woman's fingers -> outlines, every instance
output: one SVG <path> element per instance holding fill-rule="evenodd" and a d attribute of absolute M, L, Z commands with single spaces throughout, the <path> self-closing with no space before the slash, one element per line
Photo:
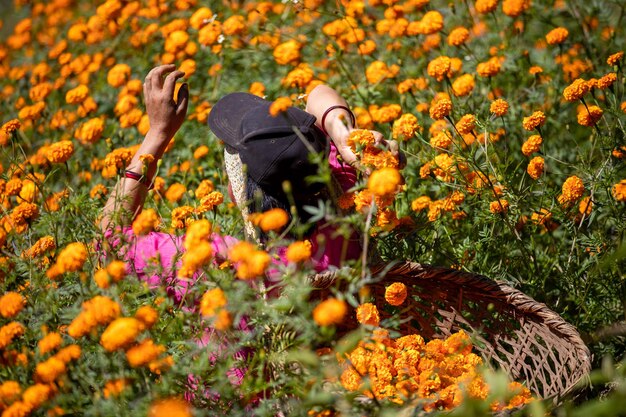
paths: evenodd
<path fill-rule="evenodd" d="M 150 87 L 154 89 L 159 89 L 159 90 L 163 88 L 163 76 L 167 73 L 172 71 L 176 68 L 174 64 L 166 64 L 168 65 L 163 65 L 153 68 L 148 74 L 146 78 L 146 83 L 150 82 Z"/>
<path fill-rule="evenodd" d="M 163 85 L 163 90 L 166 96 L 173 98 L 175 84 L 176 80 L 184 76 L 185 74 L 184 72 L 177 70 L 169 73 L 165 78 Z"/>
<path fill-rule="evenodd" d="M 184 83 L 180 88 L 178 92 L 177 101 L 177 105 L 176 112 L 177 116 L 184 116 L 187 111 L 189 92 L 187 83 Z"/>

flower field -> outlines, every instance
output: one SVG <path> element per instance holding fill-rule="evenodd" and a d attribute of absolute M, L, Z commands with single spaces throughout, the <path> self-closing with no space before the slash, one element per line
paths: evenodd
<path fill-rule="evenodd" d="M 431 415 L 487 416 L 506 409 L 526 416 L 622 416 L 626 395 L 626 109 L 624 66 L 626 5 L 620 0 L 429 0 L 320 1 L 81 0 L 1 0 L 0 27 L 0 416 L 152 416 L 279 415 L 292 416 Z M 356 228 L 362 237 L 363 253 L 323 292 L 312 286 L 311 246 L 302 224 L 292 223 L 282 209 L 251 216 L 249 220 L 271 237 L 263 246 L 244 241 L 244 221 L 237 206 L 229 199 L 222 144 L 206 125 L 215 101 L 229 92 L 246 91 L 273 101 L 270 112 L 277 115 L 291 105 L 304 109 L 308 94 L 319 84 L 329 84 L 349 102 L 359 129 L 352 131 L 348 142 L 367 171 L 336 203 L 307 207 L 312 222 L 327 221 L 347 236 Z M 561 404 L 541 400 L 524 385 L 486 367 L 472 348 L 476 336 L 466 329 L 433 341 L 400 330 L 412 313 L 403 307 L 413 294 L 405 284 L 388 282 L 384 299 L 372 299 L 373 265 L 404 259 L 478 274 L 504 281 L 547 306 L 577 328 L 592 354 L 593 372 Z M 185 121 L 166 149 L 145 204 L 126 235 L 112 229 L 105 239 L 100 226 L 104 205 L 150 127 L 143 97 L 143 80 L 153 66 L 171 63 L 186 74 L 176 85 L 188 84 L 189 106 Z M 125 257 L 126 236 L 144 236 L 156 230 L 185 239 L 173 273 L 157 259 L 145 268 L 149 275 L 171 278 L 161 285 L 141 279 Z M 370 129 L 398 142 L 402 159 L 376 145 Z M 211 248 L 210 236 L 241 239 L 222 252 Z M 330 184 L 332 175 L 322 162 L 314 181 Z M 288 262 L 275 262 L 282 250 Z M 149 165 L 153 155 L 139 156 Z"/>

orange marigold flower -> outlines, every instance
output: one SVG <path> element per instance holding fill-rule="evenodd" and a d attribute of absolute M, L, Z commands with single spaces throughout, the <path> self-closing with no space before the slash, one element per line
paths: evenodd
<path fill-rule="evenodd" d="M 125 84 L 129 80 L 131 73 L 131 68 L 126 64 L 117 64 L 110 69 L 107 75 L 107 83 L 113 87 L 119 87 Z"/>
<path fill-rule="evenodd" d="M 615 73 L 608 73 L 597 80 L 596 84 L 597 88 L 602 89 L 606 89 L 610 87 L 617 79 L 617 74 Z"/>
<path fill-rule="evenodd" d="M 452 84 L 452 89 L 455 96 L 460 97 L 466 96 L 470 94 L 473 90 L 475 86 L 475 82 L 473 74 L 464 74 L 455 79 Z"/>
<path fill-rule="evenodd" d="M 145 305 L 147 306 L 142 306 L 137 310 L 135 314 L 135 318 L 143 324 L 145 328 L 149 329 L 155 324 L 158 319 L 158 313 L 153 307 Z"/>
<path fill-rule="evenodd" d="M 214 317 L 222 309 L 227 306 L 227 300 L 224 292 L 219 288 L 215 288 L 205 292 L 201 299 L 200 306 L 200 312 L 203 316 L 208 317 Z"/>
<path fill-rule="evenodd" d="M 381 61 L 373 61 L 366 69 L 366 77 L 367 81 L 371 84 L 376 84 L 386 79 L 394 78 L 399 72 L 400 68 L 398 65 L 387 66 L 387 64 Z"/>
<path fill-rule="evenodd" d="M 289 221 L 289 217 L 288 213 L 284 210 L 280 208 L 273 208 L 263 213 L 255 219 L 254 223 L 261 228 L 264 232 L 274 231 L 278 231 L 282 229 Z"/>
<path fill-rule="evenodd" d="M 527 172 L 532 179 L 536 180 L 543 174 L 545 165 L 544 158 L 538 156 L 531 159 L 527 167 Z"/>
<path fill-rule="evenodd" d="M 155 360 L 165 351 L 165 347 L 161 345 L 155 345 L 152 339 L 149 338 L 144 340 L 137 345 L 130 348 L 126 351 L 126 357 L 131 367 L 135 368 L 146 365 Z"/>
<path fill-rule="evenodd" d="M 429 206 L 431 202 L 432 201 L 430 197 L 426 196 L 421 196 L 412 201 L 411 206 L 412 210 L 415 211 L 421 211 L 429 207 Z"/>
<path fill-rule="evenodd" d="M 613 66 L 614 66 L 618 65 L 621 60 L 622 60 L 624 56 L 624 51 L 620 51 L 611 55 L 607 58 L 607 64 Z"/>
<path fill-rule="evenodd" d="M 578 78 L 571 84 L 564 89 L 563 93 L 563 97 L 568 101 L 575 101 L 581 99 L 590 89 L 590 85 L 586 80 Z"/>
<path fill-rule="evenodd" d="M 427 67 L 427 71 L 430 76 L 434 78 L 438 81 L 443 81 L 443 79 L 449 77 L 449 73 L 451 69 L 451 61 L 449 57 L 445 56 L 440 56 L 430 61 Z"/>
<path fill-rule="evenodd" d="M 202 213 L 213 210 L 217 206 L 224 202 L 224 198 L 223 194 L 217 191 L 211 191 L 206 195 L 201 198 L 200 203 L 198 207 L 196 207 L 196 213 Z"/>
<path fill-rule="evenodd" d="M 4 294 L 0 297 L 0 316 L 7 318 L 11 318 L 15 316 L 23 309 L 26 304 L 26 299 L 20 294 L 16 292 L 9 291 Z"/>
<path fill-rule="evenodd" d="M 118 260 L 114 260 L 107 266 L 106 270 L 110 277 L 116 282 L 122 280 L 126 275 L 126 266 L 125 262 Z"/>
<path fill-rule="evenodd" d="M 404 114 L 398 119 L 394 121 L 392 131 L 392 138 L 397 139 L 407 140 L 413 137 L 420 128 L 417 118 L 411 113 Z"/>
<path fill-rule="evenodd" d="M 74 133 L 74 137 L 79 140 L 82 144 L 94 143 L 100 138 L 104 130 L 104 120 L 99 117 L 97 118 L 93 118 L 82 124 Z"/>
<path fill-rule="evenodd" d="M 288 97 L 280 97 L 270 104 L 269 110 L 269 114 L 275 117 L 284 112 L 293 104 L 292 100 Z"/>
<path fill-rule="evenodd" d="M 44 355 L 49 352 L 59 347 L 62 342 L 62 338 L 60 334 L 56 332 L 51 332 L 38 341 L 38 346 L 40 355 Z"/>
<path fill-rule="evenodd" d="M 582 199 L 581 200 L 579 204 L 579 212 L 582 216 L 583 213 L 585 216 L 589 216 L 591 214 L 593 207 L 593 203 L 590 196 L 587 196 Z"/>
<path fill-rule="evenodd" d="M 476 0 L 475 4 L 475 8 L 478 13 L 483 14 L 487 14 L 495 10 L 498 4 L 498 0 Z"/>
<path fill-rule="evenodd" d="M 379 313 L 377 308 L 374 304 L 370 303 L 365 303 L 358 306 L 356 313 L 356 317 L 358 322 L 365 325 L 378 326 L 380 321 Z"/>
<path fill-rule="evenodd" d="M 490 204 L 490 211 L 495 214 L 499 213 L 503 213 L 507 212 L 509 207 L 509 203 L 507 200 L 503 199 L 498 199 L 500 200 L 492 201 Z"/>
<path fill-rule="evenodd" d="M 583 126 L 589 127 L 593 126 L 602 118 L 603 114 L 603 110 L 597 106 L 593 105 L 586 108 L 588 109 L 583 109 L 578 113 L 577 118 L 578 123 Z"/>
<path fill-rule="evenodd" d="M 160 399 L 152 403 L 148 411 L 148 417 L 193 417 L 192 410 L 188 402 L 183 399 L 174 397 Z"/>
<path fill-rule="evenodd" d="M 573 203 L 581 197 L 585 189 L 583 181 L 579 177 L 575 176 L 569 176 L 566 180 L 562 186 L 562 193 L 558 199 L 560 203 L 565 204 Z"/>
<path fill-rule="evenodd" d="M 107 399 L 116 396 L 122 392 L 126 388 L 127 384 L 126 379 L 118 379 L 114 380 L 106 381 L 103 391 L 103 395 L 105 399 Z"/>
<path fill-rule="evenodd" d="M 293 64 L 297 63 L 300 59 L 300 54 L 301 44 L 293 39 L 286 42 L 282 43 L 275 47 L 273 54 L 275 60 L 277 64 L 282 65 Z"/>
<path fill-rule="evenodd" d="M 546 117 L 544 113 L 540 111 L 535 111 L 532 115 L 524 118 L 522 123 L 524 130 L 531 131 L 541 126 L 545 123 Z"/>
<path fill-rule="evenodd" d="M 327 326 L 341 323 L 348 311 L 345 301 L 334 298 L 329 298 L 317 305 L 313 311 L 313 321 L 320 326 Z"/>
<path fill-rule="evenodd" d="M 541 147 L 543 141 L 540 135 L 532 135 L 524 142 L 521 149 L 524 156 L 530 156 L 531 154 L 539 151 Z"/>
<path fill-rule="evenodd" d="M 289 72 L 286 76 L 282 81 L 282 85 L 286 87 L 295 87 L 301 89 L 306 87 L 313 79 L 314 75 L 313 71 L 308 64 L 304 63 L 300 63 L 296 68 Z"/>
<path fill-rule="evenodd" d="M 6 381 L 0 385 L 0 403 L 9 404 L 18 399 L 21 393 L 21 388 L 18 382 L 14 381 Z"/>
<path fill-rule="evenodd" d="M 57 258 L 56 265 L 64 272 L 73 272 L 81 269 L 87 258 L 88 254 L 86 246 L 82 243 L 78 242 L 74 242 L 66 246 L 59 254 Z"/>
<path fill-rule="evenodd" d="M 0 131 L 3 131 L 6 135 L 10 135 L 21 127 L 21 122 L 17 119 L 13 119 L 9 121 L 5 123 L 4 123 L 0 129 Z"/>
<path fill-rule="evenodd" d="M 287 249 L 286 253 L 286 257 L 289 262 L 299 263 L 306 261 L 311 258 L 312 252 L 312 246 L 310 241 L 298 241 L 290 244 Z"/>
<path fill-rule="evenodd" d="M 144 209 L 139 213 L 135 219 L 132 224 L 132 229 L 135 235 L 139 236 L 147 234 L 154 230 L 160 221 L 158 215 L 154 209 Z"/>
<path fill-rule="evenodd" d="M 143 324 L 138 320 L 132 317 L 120 317 L 111 322 L 100 338 L 100 343 L 107 351 L 111 352 L 125 347 L 135 341 L 136 338 L 144 328 Z"/>
<path fill-rule="evenodd" d="M 179 206 L 172 210 L 171 220 L 171 224 L 173 228 L 180 229 L 185 228 L 187 224 L 191 222 L 190 216 L 194 213 L 194 208 L 187 206 Z"/>
<path fill-rule="evenodd" d="M 497 99 L 493 101 L 492 101 L 490 105 L 490 112 L 496 115 L 497 116 L 503 116 L 507 114 L 508 113 L 509 105 L 504 99 Z"/>
<path fill-rule="evenodd" d="M 47 401 L 52 394 L 52 390 L 50 385 L 46 384 L 36 383 L 25 390 L 22 396 L 22 401 L 32 410 L 40 407 L 43 403 Z"/>
<path fill-rule="evenodd" d="M 35 374 L 38 381 L 46 383 L 51 383 L 55 381 L 58 377 L 66 372 L 66 364 L 54 356 L 43 362 L 36 365 Z"/>
<path fill-rule="evenodd" d="M 246 280 L 255 278 L 264 273 L 265 269 L 268 267 L 271 260 L 270 256 L 264 251 L 258 250 L 249 242 L 242 241 L 234 245 L 229 251 L 229 259 L 236 264 L 237 274 L 238 278 Z"/>
<path fill-rule="evenodd" d="M 450 114 L 452 110 L 452 103 L 449 99 L 443 98 L 438 100 L 433 104 L 431 106 L 429 110 L 430 117 L 435 120 L 439 120 L 444 118 Z"/>
<path fill-rule="evenodd" d="M 459 46 L 465 43 L 469 37 L 469 30 L 464 27 L 455 27 L 449 34 L 447 40 L 449 45 L 454 46 Z"/>
<path fill-rule="evenodd" d="M 0 327 L 0 350 L 5 349 L 12 341 L 16 337 L 23 335 L 25 330 L 24 326 L 20 323 L 16 322 L 12 322 Z"/>
<path fill-rule="evenodd" d="M 500 72 L 501 68 L 501 58 L 497 57 L 492 57 L 486 62 L 479 63 L 476 70 L 479 75 L 483 77 L 491 77 L 495 75 Z"/>
<path fill-rule="evenodd" d="M 119 304 L 107 297 L 101 296 L 97 296 L 83 303 L 81 313 L 72 321 L 68 327 L 68 333 L 71 337 L 76 338 L 83 336 L 89 333 L 94 326 L 106 324 L 120 315 L 120 308 Z"/>
<path fill-rule="evenodd" d="M 56 142 L 47 147 L 46 158 L 52 163 L 65 163 L 73 155 L 74 151 L 74 146 L 72 142 L 68 140 L 61 140 L 63 141 Z"/>
<path fill-rule="evenodd" d="M 370 112 L 372 116 L 372 120 L 377 123 L 381 123 L 382 124 L 391 122 L 399 117 L 402 112 L 401 106 L 396 104 L 391 104 L 378 107 L 380 106 L 373 105 L 369 107 Z"/>
<path fill-rule="evenodd" d="M 85 85 L 81 84 L 75 88 L 70 90 L 66 93 L 66 102 L 69 104 L 79 104 L 83 102 L 89 95 L 89 88 Z"/>
<path fill-rule="evenodd" d="M 529 8 L 531 4 L 531 0 L 504 0 L 502 6 L 502 10 L 505 15 L 512 17 L 516 17 L 518 16 Z"/>
<path fill-rule="evenodd" d="M 529 69 L 528 73 L 532 75 L 536 75 L 542 73 L 543 73 L 543 68 L 539 66 L 531 66 Z"/>
<path fill-rule="evenodd" d="M 196 198 L 201 199 L 206 196 L 213 191 L 214 191 L 214 183 L 210 180 L 208 179 L 204 179 L 198 186 L 194 193 Z"/>
<path fill-rule="evenodd" d="M 362 148 L 369 146 L 374 144 L 375 140 L 373 133 L 369 130 L 361 129 L 356 129 L 351 131 L 348 138 L 347 143 L 351 148 L 355 152 Z"/>
<path fill-rule="evenodd" d="M 565 28 L 561 27 L 557 27 L 546 34 L 545 38 L 548 44 L 553 45 L 561 44 L 566 40 L 569 35 L 569 31 Z"/>
<path fill-rule="evenodd" d="M 620 202 L 626 202 L 626 179 L 622 179 L 619 183 L 613 185 L 612 190 L 612 194 L 615 199 Z"/>
<path fill-rule="evenodd" d="M 468 134 L 472 132 L 475 126 L 476 122 L 476 117 L 472 114 L 466 114 L 459 119 L 455 126 L 458 131 L 463 135 Z"/>
<path fill-rule="evenodd" d="M 390 305 L 397 306 L 401 305 L 406 299 L 408 293 L 406 285 L 400 282 L 395 282 L 386 288 L 385 293 L 385 299 Z"/>
<path fill-rule="evenodd" d="M 376 196 L 382 197 L 392 195 L 398 191 L 398 187 L 402 184 L 403 180 L 398 170 L 394 168 L 382 168 L 373 172 L 368 179 L 367 188 Z"/>
<path fill-rule="evenodd" d="M 187 190 L 184 184 L 178 183 L 174 183 L 168 188 L 165 194 L 165 198 L 169 201 L 173 203 L 180 201 Z"/>

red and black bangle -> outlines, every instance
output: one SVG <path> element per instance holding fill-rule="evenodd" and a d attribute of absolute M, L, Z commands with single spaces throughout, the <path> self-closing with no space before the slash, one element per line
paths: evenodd
<path fill-rule="evenodd" d="M 337 109 L 342 109 L 348 112 L 350 116 L 352 127 L 355 128 L 356 126 L 356 119 L 354 114 L 347 106 L 341 105 L 334 105 L 325 110 L 322 117 L 321 122 L 321 128 L 324 134 L 328 136 L 328 133 L 325 127 L 325 122 L 326 118 L 331 111 Z"/>
<path fill-rule="evenodd" d="M 149 190 L 153 188 L 153 182 L 143 175 L 129 170 L 125 170 L 125 178 L 129 178 L 139 182 L 147 187 Z"/>

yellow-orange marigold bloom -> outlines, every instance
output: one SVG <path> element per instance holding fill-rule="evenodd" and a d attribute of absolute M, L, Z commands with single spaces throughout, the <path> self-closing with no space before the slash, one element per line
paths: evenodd
<path fill-rule="evenodd" d="M 545 123 L 546 117 L 544 113 L 540 111 L 535 111 L 532 115 L 524 118 L 522 123 L 524 130 L 531 131 L 541 126 Z"/>
<path fill-rule="evenodd" d="M 136 312 L 134 317 L 138 320 L 143 324 L 145 328 L 149 329 L 155 324 L 158 319 L 158 313 L 153 307 L 145 305 L 139 308 Z"/>
<path fill-rule="evenodd" d="M 449 57 L 445 56 L 440 56 L 430 61 L 427 67 L 427 71 L 430 76 L 434 78 L 438 81 L 442 81 L 444 78 L 449 77 L 449 73 L 451 69 L 451 61 Z"/>
<path fill-rule="evenodd" d="M 73 360 L 75 360 L 79 358 L 82 352 L 82 351 L 79 345 L 71 344 L 59 350 L 55 356 L 60 360 L 66 364 Z"/>
<path fill-rule="evenodd" d="M 82 84 L 70 90 L 66 94 L 66 102 L 69 104 L 79 104 L 83 102 L 89 95 L 89 88 L 85 85 Z"/>
<path fill-rule="evenodd" d="M 557 27 L 546 34 L 545 38 L 548 44 L 553 45 L 561 44 L 566 40 L 569 35 L 569 31 L 565 28 L 561 27 Z"/>
<path fill-rule="evenodd" d="M 430 204 L 432 200 L 429 196 L 421 196 L 412 201 L 411 206 L 412 210 L 415 211 L 421 211 L 427 208 Z"/>
<path fill-rule="evenodd" d="M 264 97 L 266 88 L 265 87 L 261 82 L 254 82 L 250 85 L 249 89 L 249 93 L 255 95 L 259 97 Z"/>
<path fill-rule="evenodd" d="M 562 186 L 562 193 L 559 197 L 559 203 L 570 203 L 574 202 L 580 198 L 583 194 L 585 189 L 583 181 L 579 177 L 575 176 L 570 176 L 565 181 Z"/>
<path fill-rule="evenodd" d="M 112 279 L 117 282 L 124 278 L 126 275 L 126 266 L 125 262 L 119 260 L 115 260 L 110 262 L 106 269 L 107 272 Z"/>
<path fill-rule="evenodd" d="M 288 213 L 284 210 L 280 208 L 273 208 L 261 214 L 258 221 L 257 225 L 265 232 L 274 231 L 278 231 L 282 229 L 289 221 L 289 217 Z"/>
<path fill-rule="evenodd" d="M 25 330 L 24 326 L 18 322 L 12 322 L 0 327 L 0 349 L 5 349 L 12 341 L 16 337 L 23 335 Z"/>
<path fill-rule="evenodd" d="M 455 126 L 458 131 L 463 135 L 468 134 L 472 132 L 475 126 L 476 122 L 476 117 L 472 114 L 466 114 L 460 118 L 457 122 Z"/>
<path fill-rule="evenodd" d="M 183 399 L 174 397 L 160 399 L 152 403 L 148 411 L 148 417 L 193 417 L 191 408 L 188 402 Z"/>
<path fill-rule="evenodd" d="M 603 110 L 597 106 L 593 105 L 586 108 L 588 109 L 583 109 L 578 113 L 577 118 L 578 123 L 583 126 L 589 127 L 593 126 L 602 118 L 603 114 Z"/>
<path fill-rule="evenodd" d="M 0 385 L 0 403 L 9 404 L 18 399 L 21 393 L 21 388 L 18 382 L 14 381 L 6 381 Z"/>
<path fill-rule="evenodd" d="M 106 350 L 111 352 L 125 347 L 135 341 L 136 338 L 144 328 L 143 324 L 138 320 L 132 317 L 120 317 L 111 322 L 102 335 L 100 341 L 101 344 Z"/>
<path fill-rule="evenodd" d="M 49 399 L 52 394 L 52 390 L 49 384 L 36 383 L 26 389 L 22 395 L 22 401 L 28 406 L 30 410 L 36 409 Z"/>
<path fill-rule="evenodd" d="M 498 4 L 498 0 L 476 0 L 475 5 L 476 11 L 481 14 L 486 14 L 491 12 L 495 10 Z"/>
<path fill-rule="evenodd" d="M 126 356 L 130 366 L 134 368 L 144 366 L 157 359 L 159 355 L 165 351 L 165 347 L 161 345 L 155 345 L 152 339 L 145 339 L 137 345 L 130 348 L 126 351 Z"/>
<path fill-rule="evenodd" d="M 274 58 L 277 64 L 282 65 L 293 64 L 297 63 L 300 59 L 300 54 L 301 44 L 293 39 L 286 42 L 280 44 L 275 47 L 273 53 Z"/>
<path fill-rule="evenodd" d="M 371 84 L 376 84 L 384 80 L 394 78 L 398 74 L 400 69 L 396 64 L 389 66 L 384 62 L 380 61 L 373 61 L 366 69 L 366 77 L 367 81 Z"/>
<path fill-rule="evenodd" d="M 447 40 L 449 45 L 454 46 L 459 46 L 465 43 L 469 37 L 469 31 L 467 28 L 460 26 L 462 27 L 457 27 L 452 30 L 449 34 Z"/>
<path fill-rule="evenodd" d="M 527 168 L 527 172 L 532 179 L 536 180 L 543 174 L 545 165 L 544 158 L 538 156 L 531 159 L 528 164 Z"/>
<path fill-rule="evenodd" d="M 68 334 L 76 339 L 89 333 L 94 326 L 108 323 L 120 315 L 120 308 L 119 304 L 107 297 L 101 296 L 97 296 L 83 303 L 81 312 L 72 322 L 68 327 Z"/>
<path fill-rule="evenodd" d="M 490 204 L 490 211 L 495 214 L 499 213 L 503 213 L 507 212 L 509 207 L 509 203 L 507 200 L 503 199 L 498 199 L 500 200 L 492 201 Z"/>
<path fill-rule="evenodd" d="M 348 138 L 347 143 L 353 151 L 357 151 L 362 147 L 366 147 L 374 144 L 375 138 L 373 134 L 370 130 L 360 129 L 356 129 L 351 131 Z"/>
<path fill-rule="evenodd" d="M 398 187 L 403 183 L 402 177 L 397 169 L 388 167 L 379 169 L 373 172 L 368 179 L 367 187 L 375 196 L 379 196 L 381 197 L 395 194 L 398 190 Z"/>
<path fill-rule="evenodd" d="M 38 341 L 38 346 L 40 355 L 44 355 L 49 352 L 57 348 L 61 345 L 62 341 L 61 335 L 56 332 L 51 332 Z"/>
<path fill-rule="evenodd" d="M 127 387 L 127 383 L 126 379 L 117 379 L 111 380 L 106 382 L 103 391 L 103 395 L 105 399 L 107 399 L 118 395 Z"/>
<path fill-rule="evenodd" d="M 293 104 L 292 100 L 288 97 L 280 97 L 271 103 L 269 108 L 269 112 L 273 117 L 277 117 L 280 114 L 286 111 Z"/>
<path fill-rule="evenodd" d="M 201 198 L 200 203 L 196 209 L 196 213 L 202 213 L 213 210 L 217 206 L 224 202 L 224 198 L 223 194 L 218 191 L 212 191 L 207 194 Z"/>
<path fill-rule="evenodd" d="M 615 199 L 620 202 L 626 202 L 626 179 L 622 179 L 619 183 L 613 185 L 612 190 L 612 194 Z"/>
<path fill-rule="evenodd" d="M 72 142 L 68 140 L 61 140 L 63 141 L 56 142 L 47 147 L 46 157 L 50 162 L 55 163 L 65 163 L 73 155 L 74 151 L 74 146 Z"/>
<path fill-rule="evenodd" d="M 178 183 L 174 183 L 168 188 L 165 194 L 165 198 L 169 201 L 173 203 L 180 201 L 187 190 L 184 184 Z"/>
<path fill-rule="evenodd" d="M 518 16 L 529 8 L 531 4 L 531 0 L 504 0 L 502 4 L 502 10 L 505 15 L 512 17 L 516 17 Z"/>
<path fill-rule="evenodd" d="M 65 373 L 66 369 L 65 363 L 53 356 L 47 360 L 36 365 L 35 373 L 37 378 L 40 382 L 49 383 L 53 382 L 61 375 Z"/>
<path fill-rule="evenodd" d="M 327 326 L 341 323 L 348 311 L 345 301 L 334 298 L 330 298 L 323 301 L 314 308 L 313 313 L 313 321 L 320 326 Z"/>
<path fill-rule="evenodd" d="M 154 230 L 159 223 L 159 217 L 154 209 L 143 209 L 135 219 L 132 224 L 132 229 L 135 235 L 139 236 L 147 234 Z"/>
<path fill-rule="evenodd" d="M 473 90 L 475 86 L 475 82 L 473 74 L 465 74 L 460 76 L 453 81 L 452 86 L 453 94 L 458 97 L 468 96 Z"/>
<path fill-rule="evenodd" d="M 530 156 L 531 154 L 539 151 L 541 147 L 543 141 L 540 135 L 532 135 L 524 142 L 521 149 L 523 154 L 526 156 Z"/>
<path fill-rule="evenodd" d="M 2 131 L 7 135 L 10 135 L 21 127 L 21 122 L 17 119 L 13 119 L 9 121 L 5 123 L 4 123 L 0 129 Z"/>
<path fill-rule="evenodd" d="M 223 309 L 227 305 L 227 301 L 226 296 L 222 289 L 218 288 L 214 288 L 205 292 L 201 299 L 200 304 L 200 312 L 203 316 L 208 317 L 214 317 L 219 310 Z"/>
<path fill-rule="evenodd" d="M 229 259 L 236 264 L 237 274 L 238 278 L 246 280 L 255 278 L 264 273 L 265 269 L 269 266 L 271 259 L 270 255 L 264 251 L 255 249 L 255 246 L 248 242 L 242 241 L 234 245 L 229 251 Z"/>
<path fill-rule="evenodd" d="M 380 321 L 379 313 L 377 308 L 374 304 L 370 303 L 365 303 L 357 306 L 356 317 L 358 322 L 365 325 L 378 326 Z"/>
<path fill-rule="evenodd" d="M 86 246 L 82 243 L 78 242 L 74 242 L 66 246 L 58 255 L 56 263 L 63 272 L 73 272 L 81 269 L 87 258 L 88 254 Z"/>
<path fill-rule="evenodd" d="M 193 14 L 189 19 L 190 26 L 195 29 L 198 30 L 207 23 L 208 23 L 210 19 L 213 15 L 212 11 L 206 7 L 199 7 Z"/>
<path fill-rule="evenodd" d="M 476 70 L 478 74 L 482 77 L 492 77 L 499 73 L 501 69 L 501 59 L 498 57 L 492 57 L 486 62 L 479 63 Z"/>
<path fill-rule="evenodd" d="M 107 83 L 113 87 L 119 87 L 125 84 L 130 78 L 131 72 L 131 68 L 126 64 L 117 64 L 110 69 L 107 75 Z"/>
<path fill-rule="evenodd" d="M 608 73 L 597 80 L 596 84 L 597 88 L 602 89 L 606 89 L 610 87 L 617 79 L 617 74 L 615 73 Z"/>
<path fill-rule="evenodd" d="M 11 292 L 7 292 L 0 297 L 0 316 L 7 318 L 11 318 L 15 316 L 23 309 L 26 304 L 26 300 L 20 293 L 9 291 Z"/>
<path fill-rule="evenodd" d="M 611 55 L 607 58 L 607 64 L 613 66 L 614 66 L 618 65 L 621 60 L 622 60 L 624 56 L 624 51 L 620 51 Z"/>
<path fill-rule="evenodd" d="M 590 196 L 585 196 L 587 197 L 582 198 L 579 204 L 579 212 L 582 216 L 583 213 L 585 216 L 589 216 L 591 214 L 593 207 L 593 203 Z"/>
<path fill-rule="evenodd" d="M 581 99 L 590 89 L 590 85 L 586 80 L 578 78 L 563 90 L 563 97 L 568 101 L 575 101 Z"/>
<path fill-rule="evenodd" d="M 401 117 L 394 121 L 392 131 L 392 138 L 397 139 L 407 140 L 413 137 L 420 128 L 419 124 L 416 117 L 410 113 L 405 113 Z"/>
<path fill-rule="evenodd" d="M 310 241 L 298 241 L 290 244 L 287 249 L 286 253 L 286 257 L 289 262 L 297 263 L 306 261 L 311 258 L 312 252 L 312 246 Z"/>
<path fill-rule="evenodd" d="M 443 98 L 438 100 L 432 104 L 429 110 L 430 117 L 435 120 L 439 120 L 444 118 L 450 114 L 452 110 L 452 103 L 449 99 Z"/>
<path fill-rule="evenodd" d="M 93 118 L 82 124 L 74 133 L 74 137 L 79 140 L 82 144 L 94 143 L 100 138 L 104 130 L 104 120 L 98 116 L 97 118 Z"/>
<path fill-rule="evenodd" d="M 401 305 L 406 299 L 408 292 L 406 285 L 400 282 L 395 282 L 386 288 L 385 293 L 385 299 L 390 305 L 397 306 Z"/>
<path fill-rule="evenodd" d="M 496 115 L 497 116 L 503 116 L 507 114 L 508 113 L 509 105 L 505 100 L 501 99 L 495 99 L 490 105 L 490 112 Z"/>

